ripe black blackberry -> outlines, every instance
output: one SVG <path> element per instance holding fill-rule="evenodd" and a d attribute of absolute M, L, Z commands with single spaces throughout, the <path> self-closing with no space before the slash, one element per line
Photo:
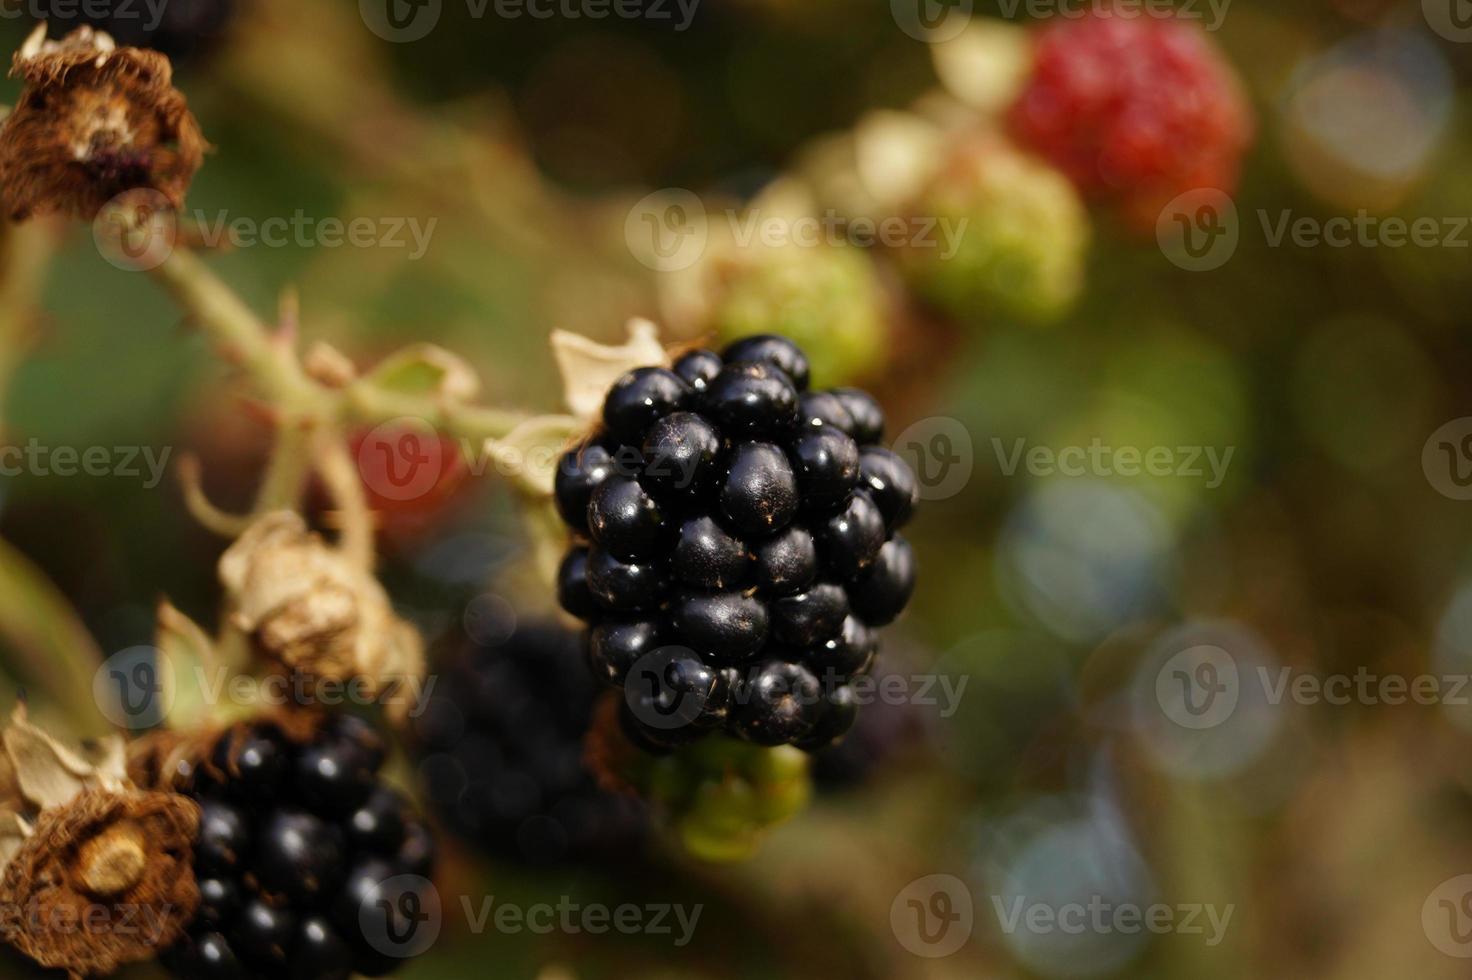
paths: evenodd
<path fill-rule="evenodd" d="M 304 980 L 345 980 L 349 975 L 384 976 L 404 961 L 414 923 L 398 921 L 408 891 L 428 892 L 434 854 L 433 838 L 404 798 L 376 777 L 385 755 L 384 742 L 367 723 L 345 714 L 324 722 L 307 742 L 295 741 L 274 722 L 264 721 L 234 727 L 217 741 L 207 760 L 175 770 L 174 787 L 199 801 L 202 812 L 194 863 L 202 901 L 186 939 L 160 957 L 174 975 L 194 980 L 292 977 Z M 377 923 L 372 918 L 380 900 L 386 901 L 396 921 Z M 423 894 L 416 907 L 427 908 Z"/>
<path fill-rule="evenodd" d="M 555 480 L 556 505 L 576 538 L 558 576 L 562 607 L 587 622 L 587 653 L 595 678 L 625 689 L 624 727 L 639 745 L 666 750 L 720 728 L 760 744 L 819 748 L 840 738 L 856 717 L 850 679 L 869 670 L 878 645 L 875 628 L 895 619 L 914 591 L 915 564 L 909 544 L 898 533 L 919 500 L 915 476 L 898 456 L 881 446 L 885 417 L 873 398 L 858 389 L 808 392 L 809 366 L 803 351 L 784 337 L 762 336 L 738 340 L 720 355 L 704 350 L 687 353 L 669 369 L 646 366 L 623 375 L 606 394 L 601 431 L 563 457 Z"/>
<path fill-rule="evenodd" d="M 583 762 L 583 741 L 592 721 L 596 688 L 581 662 L 577 634 L 552 624 L 523 624 L 505 642 L 495 645 L 468 644 L 445 669 L 415 727 L 421 743 L 419 768 L 432 802 L 449 828 L 492 854 L 525 863 L 544 864 L 618 857 L 632 852 L 647 828 L 646 808 L 636 798 L 602 789 Z"/>

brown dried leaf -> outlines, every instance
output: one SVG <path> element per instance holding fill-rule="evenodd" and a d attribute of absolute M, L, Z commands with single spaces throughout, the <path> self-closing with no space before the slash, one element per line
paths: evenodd
<path fill-rule="evenodd" d="M 110 737 L 99 742 L 96 758 L 89 758 L 66 746 L 28 721 L 24 707 L 19 705 L 3 735 L 4 748 L 12 766 L 16 783 L 25 801 L 42 810 L 65 805 L 86 789 L 95 788 L 113 790 L 121 789 L 126 783 L 125 753 L 121 738 Z"/>
<path fill-rule="evenodd" d="M 417 631 L 396 616 L 386 593 L 372 575 L 308 530 L 300 515 L 283 510 L 261 517 L 224 553 L 217 567 L 231 600 L 233 623 L 254 637 L 264 653 L 284 667 L 310 675 L 344 680 L 361 678 L 369 682 L 373 694 L 387 682 L 424 673 L 423 644 Z"/>

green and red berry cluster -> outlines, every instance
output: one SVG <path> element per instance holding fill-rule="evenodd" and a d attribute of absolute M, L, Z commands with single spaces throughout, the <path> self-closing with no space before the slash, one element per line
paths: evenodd
<path fill-rule="evenodd" d="M 327 721 L 310 741 L 299 745 L 272 721 L 237 726 L 218 739 L 208 760 L 175 771 L 175 788 L 200 802 L 200 830 L 195 849 L 195 871 L 202 900 L 186 939 L 160 958 L 175 976 L 192 979 L 289 977 L 305 980 L 345 980 L 351 973 L 383 977 L 403 962 L 403 954 L 384 938 L 412 934 L 411 923 L 386 923 L 369 929 L 363 908 L 382 906 L 393 916 L 403 915 L 403 887 L 428 890 L 434 855 L 433 837 L 399 793 L 381 782 L 377 774 L 386 753 L 382 738 L 364 721 L 344 714 Z M 380 890 L 395 889 L 392 899 L 379 902 Z"/>
<path fill-rule="evenodd" d="M 1104 12 L 1075 20 L 1061 19 L 1043 30 L 1036 41 L 1034 70 L 1010 112 L 1010 130 L 1021 143 L 1058 166 L 1087 196 L 1116 202 L 1131 220 L 1151 228 L 1163 207 L 1177 195 L 1194 189 L 1213 188 L 1229 193 L 1234 189 L 1242 155 L 1249 145 L 1254 125 L 1237 75 L 1198 26 L 1170 18 L 1117 16 Z"/>
<path fill-rule="evenodd" d="M 563 608 L 587 622 L 588 661 L 599 680 L 625 688 L 623 726 L 637 743 L 650 750 L 669 750 L 719 728 L 761 745 L 793 744 L 811 749 L 832 743 L 851 726 L 858 708 L 849 679 L 870 670 L 878 645 L 875 628 L 891 622 L 907 604 L 915 583 L 915 564 L 909 543 L 897 531 L 910 518 L 919 495 L 914 475 L 899 457 L 880 445 L 885 419 L 874 398 L 855 388 L 809 391 L 809 364 L 802 350 L 784 337 L 765 335 L 738 340 L 719 355 L 705 349 L 685 353 L 671 368 L 646 367 L 627 372 L 610 388 L 603 406 L 603 429 L 562 458 L 555 480 L 556 505 L 576 537 L 558 575 Z"/>

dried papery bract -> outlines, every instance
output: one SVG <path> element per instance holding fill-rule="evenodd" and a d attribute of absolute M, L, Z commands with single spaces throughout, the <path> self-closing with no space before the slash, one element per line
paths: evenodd
<path fill-rule="evenodd" d="M 656 326 L 650 321 L 634 317 L 626 323 L 627 339 L 623 344 L 606 345 L 561 329 L 552 332 L 550 342 L 563 384 L 563 397 L 570 414 L 555 414 L 530 417 L 502 438 L 487 439 L 482 448 L 497 467 L 533 496 L 550 497 L 558 458 L 566 447 L 591 432 L 599 422 L 602 402 L 609 387 L 625 372 L 647 365 L 669 365 L 669 355 L 660 342 Z"/>
<path fill-rule="evenodd" d="M 181 208 L 191 180 L 202 162 L 206 144 L 182 94 L 173 85 L 169 59 L 154 51 L 117 47 L 108 35 L 82 26 L 59 41 L 44 40 L 44 24 L 14 57 L 10 75 L 25 81 L 18 103 L 0 128 L 0 204 L 12 219 L 20 220 L 37 213 L 64 212 L 89 220 L 113 197 L 143 187 L 160 193 L 174 208 Z"/>
<path fill-rule="evenodd" d="M 173 793 L 140 790 L 127 778 L 124 741 L 113 737 L 86 749 L 70 748 L 30 723 L 23 708 L 18 708 L 3 736 L 4 753 L 0 768 L 0 856 L 0 935 L 41 965 L 80 977 L 109 974 L 123 964 L 150 959 L 180 937 L 199 903 L 191 862 L 200 811 L 190 799 Z"/>
<path fill-rule="evenodd" d="M 424 673 L 423 641 L 414 627 L 395 616 L 385 591 L 369 572 L 309 531 L 300 516 L 287 510 L 265 515 L 244 532 L 219 560 L 219 576 L 230 597 L 234 624 L 253 637 L 260 651 L 280 666 L 304 676 L 358 683 L 369 697 L 381 694 L 392 684 L 401 684 Z M 398 698 L 390 706 L 407 708 L 406 699 Z"/>

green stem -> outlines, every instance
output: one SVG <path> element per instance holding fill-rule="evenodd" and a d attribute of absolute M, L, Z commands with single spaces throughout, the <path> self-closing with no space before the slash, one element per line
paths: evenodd
<path fill-rule="evenodd" d="M 67 713 L 74 734 L 81 736 L 101 735 L 115 730 L 99 710 L 93 695 L 94 672 L 103 662 L 102 654 L 70 605 L 39 568 L 8 544 L 0 540 L 0 637 L 18 656 L 23 680 L 34 684 Z"/>
<path fill-rule="evenodd" d="M 266 471 L 257 492 L 253 512 L 255 516 L 282 509 L 296 509 L 304 483 L 310 470 L 310 453 L 314 427 L 308 423 L 285 419 L 280 426 Z"/>
<path fill-rule="evenodd" d="M 531 416 L 516 411 L 432 400 L 421 396 L 392 392 L 361 380 L 348 386 L 344 391 L 348 411 L 361 423 L 376 424 L 398 418 L 411 417 L 449 434 L 479 441 L 489 438 L 503 438 Z"/>
<path fill-rule="evenodd" d="M 521 412 L 447 401 L 437 396 L 404 394 L 385 390 L 360 379 L 341 389 L 330 388 L 308 376 L 286 338 L 275 335 L 197 255 L 178 245 L 152 272 L 178 303 L 217 344 L 222 351 L 257 382 L 286 419 L 307 423 L 333 424 L 346 417 L 368 426 L 407 416 L 420 419 L 452 435 L 473 439 L 502 438 L 528 417 Z"/>
<path fill-rule="evenodd" d="M 278 403 L 299 409 L 317 407 L 322 404 L 324 391 L 306 375 L 288 344 L 273 335 L 248 307 L 201 259 L 186 248 L 177 245 L 153 272 L 179 305 L 196 319 L 199 326 L 215 339 L 227 357 L 238 362 Z"/>

